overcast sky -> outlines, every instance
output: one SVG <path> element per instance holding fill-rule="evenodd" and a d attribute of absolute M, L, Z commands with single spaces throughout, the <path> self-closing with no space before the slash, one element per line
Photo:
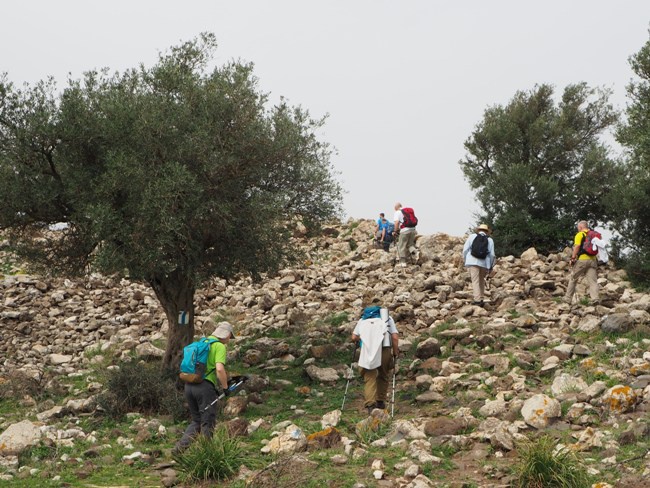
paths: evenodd
<path fill-rule="evenodd" d="M 215 33 L 219 41 L 218 64 L 236 58 L 253 62 L 262 89 L 277 100 L 281 95 L 306 108 L 316 117 L 330 114 L 322 137 L 338 149 L 333 161 L 347 192 L 345 199 L 346 216 L 372 218 L 381 210 L 391 215 L 395 200 L 415 208 L 421 233 L 445 232 L 461 236 L 474 221 L 473 214 L 479 209 L 457 163 L 464 155 L 463 144 L 488 105 L 507 103 L 517 90 L 528 90 L 538 83 L 551 83 L 560 91 L 567 84 L 581 81 L 614 89 L 613 104 L 622 109 L 626 104 L 625 87 L 632 76 L 627 59 L 648 40 L 650 0 L 443 1 L 439 0 L 326 0 L 190 1 L 146 0 L 79 1 L 23 0 L 3 3 L 0 24 L 0 71 L 6 71 L 14 83 L 34 82 L 51 75 L 63 86 L 70 72 L 75 79 L 88 69 L 106 67 L 120 71 L 143 62 L 149 66 L 156 61 L 158 52 L 207 30 Z"/>

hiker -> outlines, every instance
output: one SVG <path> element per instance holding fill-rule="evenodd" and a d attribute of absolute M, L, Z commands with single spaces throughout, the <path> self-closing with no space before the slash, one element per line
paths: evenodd
<path fill-rule="evenodd" d="M 574 243 L 570 263 L 573 268 L 564 299 L 565 303 L 571 304 L 575 291 L 577 280 L 583 276 L 587 277 L 586 278 L 590 296 L 592 303 L 598 303 L 599 297 L 599 290 L 597 280 L 598 255 L 589 255 L 584 249 L 583 244 L 590 230 L 587 221 L 583 220 L 577 223 L 577 231 L 573 241 Z M 597 234 L 599 239 L 601 238 L 600 234 Z"/>
<path fill-rule="evenodd" d="M 365 307 L 360 319 L 356 325 L 351 337 L 353 342 L 360 344 L 361 349 L 358 363 L 360 368 L 360 373 L 364 380 L 364 406 L 370 414 L 374 408 L 385 409 L 389 382 L 389 374 L 399 354 L 398 341 L 398 331 L 393 320 L 388 314 L 387 309 L 376 306 Z"/>
<path fill-rule="evenodd" d="M 397 202 L 394 207 L 395 211 L 394 218 L 394 238 L 398 238 L 397 246 L 400 263 L 402 267 L 406 267 L 406 263 L 411 260 L 411 254 L 415 249 L 416 226 L 418 222 L 412 208 L 407 207 L 403 207 L 401 203 Z"/>
<path fill-rule="evenodd" d="M 377 245 L 387 252 L 389 251 L 389 248 L 392 241 L 392 234 L 394 227 L 392 223 L 388 221 L 385 217 L 382 217 L 380 222 L 378 224 L 377 241 Z M 382 216 L 385 214 L 381 214 Z"/>
<path fill-rule="evenodd" d="M 379 214 L 379 217 L 376 222 L 375 235 L 378 239 L 379 238 L 379 234 L 381 230 L 381 226 L 382 222 L 385 218 L 385 214 L 383 212 Z"/>
<path fill-rule="evenodd" d="M 487 224 L 481 224 L 475 230 L 467 239 L 463 248 L 463 253 L 464 265 L 468 268 L 471 278 L 473 294 L 473 305 L 483 306 L 485 298 L 485 287 L 486 279 L 492 271 L 495 264 L 495 252 L 493 239 L 490 237 L 491 231 Z"/>
<path fill-rule="evenodd" d="M 179 454 L 187 448 L 198 434 L 212 437 L 216 422 L 216 403 L 206 410 L 208 406 L 216 400 L 218 387 L 227 395 L 228 391 L 228 384 L 227 373 L 225 368 L 228 342 L 234 337 L 232 325 L 225 321 L 219 323 L 213 333 L 206 340 L 215 340 L 209 347 L 204 378 L 200 383 L 186 383 L 184 389 L 186 399 L 188 403 L 192 420 L 172 452 L 174 454 Z"/>

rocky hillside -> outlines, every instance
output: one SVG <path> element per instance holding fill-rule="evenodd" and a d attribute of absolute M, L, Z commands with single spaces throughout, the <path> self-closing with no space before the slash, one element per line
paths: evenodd
<path fill-rule="evenodd" d="M 323 465 L 336 481 L 329 486 L 512 486 L 520 443 L 546 433 L 581 457 L 594 480 L 618 486 L 650 486 L 650 295 L 633 291 L 622 272 L 612 267 L 600 268 L 601 303 L 591 306 L 580 286 L 576 304 L 561 303 L 570 271 L 567 254 L 538 255 L 534 249 L 499 260 L 488 290 L 489 300 L 483 308 L 472 305 L 469 278 L 460 261 L 463 239 L 442 234 L 418 237 L 416 263 L 406 268 L 395 267 L 395 255 L 372 247 L 372 221 L 354 221 L 325 228 L 321 237 L 309 239 L 296 234 L 295 244 L 305 250 L 303 262 L 257 284 L 247 279 L 229 283 L 218 279 L 197 293 L 197 332 L 211 333 L 214 321 L 226 318 L 235 325 L 238 337 L 230 351 L 231 369 L 253 374 L 265 386 L 230 399 L 223 416 L 244 419 L 243 433 L 254 434 L 247 444 L 268 465 L 267 453 L 289 452 L 304 472 Z M 104 386 L 93 377 L 93 366 L 115 365 L 133 357 L 149 362 L 161 356 L 166 330 L 165 317 L 151 290 L 140 284 L 94 274 L 83 280 L 54 279 L 26 274 L 5 252 L 0 307 L 0 392 L 5 391 L 0 425 L 0 478 L 15 482 L 46 477 L 56 483 L 70 485 L 60 459 L 46 469 L 17 456 L 47 442 L 70 447 L 79 444 L 78 465 L 89 462 L 96 468 L 107 456 L 91 461 L 84 455 L 104 445 L 120 445 L 118 461 L 151 474 L 158 467 L 154 478 L 169 486 L 179 482 L 167 450 L 181 427 L 163 419 L 137 418 L 129 428 L 133 431 L 159 429 L 161 450 L 146 450 L 127 435 L 116 438 L 80 427 L 78 418 L 100 416 L 94 399 Z M 375 410 L 376 435 L 364 437 L 359 429 L 369 422 L 361 408 L 361 384 L 355 372 L 348 404 L 339 413 L 353 346 L 346 341 L 359 315 L 363 300 L 376 297 L 390 309 L 401 333 L 401 357 L 394 419 Z M 24 375 L 46 390 L 56 383 L 68 384 L 63 393 L 41 403 L 15 386 L 15 376 Z M 332 448 L 309 448 L 308 437 L 321 422 L 343 433 Z M 255 479 L 255 472 L 242 471 L 242 478 Z M 121 472 L 115 476 L 123 481 L 132 475 Z M 146 440 L 150 444 L 159 438 L 151 433 Z"/>

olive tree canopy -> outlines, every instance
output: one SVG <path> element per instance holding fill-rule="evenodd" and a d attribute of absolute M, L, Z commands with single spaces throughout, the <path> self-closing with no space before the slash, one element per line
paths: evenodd
<path fill-rule="evenodd" d="M 315 136 L 323 121 L 311 119 L 308 113 L 283 101 L 269 109 L 266 95 L 259 90 L 251 65 L 235 61 L 212 69 L 208 67 L 217 46 L 213 34 L 202 34 L 199 38 L 170 49 L 151 67 L 140 66 L 121 73 L 90 71 L 58 92 L 53 79 L 17 89 L 4 75 L 0 80 L 0 223 L 21 255 L 53 272 L 81 274 L 90 270 L 121 274 L 151 284 L 169 320 L 168 343 L 163 365 L 174 367 L 183 347 L 194 335 L 194 294 L 197 286 L 212 277 L 231 277 L 239 273 L 258 274 L 275 270 L 292 258 L 286 223 L 298 215 L 308 224 L 335 216 L 340 208 L 342 190 L 332 170 L 329 147 Z M 61 232 L 41 232 L 57 222 L 67 224 Z M 189 325 L 178 325 L 179 311 L 189 312 Z"/>
<path fill-rule="evenodd" d="M 480 220 L 491 224 L 496 231 L 497 251 L 500 255 L 517 254 L 532 246 L 543 252 L 556 251 L 568 242 L 578 220 L 587 219 L 594 224 L 607 221 L 607 213 L 602 198 L 610 191 L 618 169 L 601 137 L 617 121 L 617 115 L 608 102 L 609 92 L 590 88 L 583 83 L 566 86 L 558 103 L 554 99 L 554 89 L 548 85 L 540 85 L 529 91 L 519 91 L 506 106 L 498 105 L 486 109 L 483 117 L 465 144 L 467 156 L 459 162 L 465 176 L 475 193 L 481 209 Z"/>

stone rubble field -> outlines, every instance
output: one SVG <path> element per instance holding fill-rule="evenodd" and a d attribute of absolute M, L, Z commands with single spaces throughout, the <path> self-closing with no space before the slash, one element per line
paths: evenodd
<path fill-rule="evenodd" d="M 542 256 L 531 248 L 521 255 L 499 258 L 485 307 L 472 306 L 471 286 L 461 258 L 463 238 L 442 234 L 418 236 L 413 266 L 395 267 L 395 251 L 385 252 L 372 246 L 372 221 L 351 221 L 324 227 L 322 235 L 309 239 L 299 228 L 293 241 L 306 252 L 301 262 L 257 283 L 247 278 L 231 282 L 216 279 L 196 293 L 196 334 L 211 333 L 211 317 L 225 317 L 236 326 L 237 338 L 230 348 L 228 370 L 252 376 L 244 391 L 228 401 L 220 417 L 242 436 L 256 436 L 255 452 L 268 466 L 282 458 L 298 472 L 309 472 L 324 463 L 328 470 L 354 473 L 354 479 L 330 486 L 440 487 L 510 487 L 519 444 L 544 433 L 556 437 L 558 446 L 576 451 L 599 486 L 650 486 L 650 293 L 636 292 L 613 265 L 599 268 L 600 303 L 593 306 L 584 298 L 571 305 L 562 302 L 570 271 L 567 252 Z M 43 444 L 70 448 L 83 444 L 83 454 L 70 460 L 64 453 L 56 463 L 78 463 L 78 473 L 89 475 L 104 459 L 105 446 L 121 449 L 120 463 L 154 473 L 147 486 L 173 486 L 180 482 L 168 452 L 184 426 L 162 419 L 133 414 L 118 435 L 88 429 L 79 419 L 101 416 L 96 399 L 104 387 L 93 372 L 98 365 L 113 367 L 122 360 L 157 361 L 162 357 L 167 326 L 165 316 L 151 289 L 143 284 L 94 274 L 82 279 L 65 279 L 25 274 L 17 263 L 0 282 L 0 392 L 19 374 L 39 384 L 43 391 L 64 389 L 57 401 L 38 401 L 18 388 L 10 391 L 17 409 L 0 407 L 0 480 L 11 481 L 45 478 L 66 485 L 55 468 L 22 463 L 20 454 Z M 400 357 L 394 418 L 379 410 L 364 416 L 361 394 L 362 384 L 355 367 L 346 406 L 340 411 L 353 345 L 347 341 L 365 301 L 376 296 L 390 310 L 400 332 Z M 240 479 L 254 479 L 261 469 L 241 469 Z M 578 285 L 577 297 L 585 296 L 584 285 Z M 290 403 L 277 406 L 284 395 Z"/>

